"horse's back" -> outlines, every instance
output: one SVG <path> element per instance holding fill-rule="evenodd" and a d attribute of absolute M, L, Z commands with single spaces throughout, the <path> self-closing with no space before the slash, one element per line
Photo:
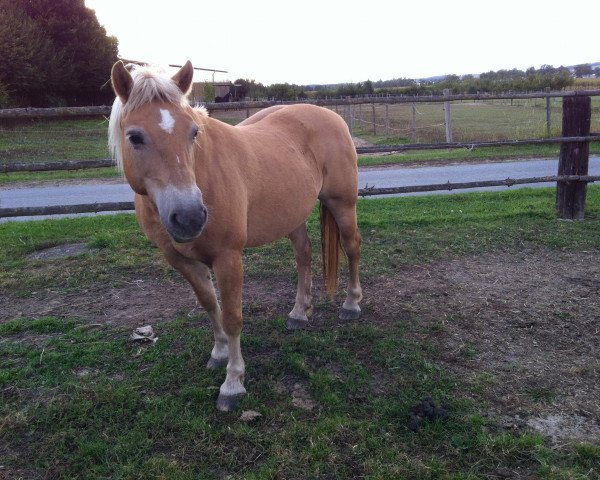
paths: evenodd
<path fill-rule="evenodd" d="M 336 197 L 353 206 L 356 200 L 358 184 L 357 177 L 356 150 L 344 120 L 333 112 L 324 108 L 305 104 L 285 106 L 277 106 L 262 110 L 235 127 L 246 153 L 243 160 L 243 177 L 248 198 L 248 218 L 254 220 L 248 224 L 249 245 L 256 245 L 289 233 L 303 222 L 312 210 L 318 198 L 325 199 Z M 273 235 L 262 235 L 269 230 Z"/>
<path fill-rule="evenodd" d="M 331 163 L 345 162 L 356 166 L 356 153 L 353 141 L 345 121 L 336 113 L 328 109 L 308 104 L 297 104 L 284 106 L 280 105 L 263 109 L 237 125 L 243 127 L 251 132 L 258 132 L 257 139 L 261 141 L 260 137 L 272 133 L 282 140 L 300 146 L 302 151 L 315 157 L 318 163 L 327 163 L 331 168 Z"/>
<path fill-rule="evenodd" d="M 272 113 L 276 111 L 287 107 L 283 105 L 278 105 L 263 109 L 237 124 L 237 126 L 245 126 L 254 124 L 260 121 Z"/>

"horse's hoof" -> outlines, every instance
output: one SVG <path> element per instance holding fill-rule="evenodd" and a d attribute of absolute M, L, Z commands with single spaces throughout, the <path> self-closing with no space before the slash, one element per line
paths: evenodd
<path fill-rule="evenodd" d="M 303 319 L 293 318 L 288 316 L 286 324 L 287 328 L 291 330 L 296 330 L 305 328 L 308 324 L 308 319 Z"/>
<path fill-rule="evenodd" d="M 218 410 L 225 412 L 231 412 L 236 409 L 239 402 L 243 397 L 244 393 L 237 394 L 233 395 L 224 395 L 220 393 L 218 397 L 216 405 Z"/>
<path fill-rule="evenodd" d="M 206 367 L 206 368 L 210 370 L 214 370 L 222 368 L 227 366 L 228 362 L 227 358 L 220 359 L 216 359 L 211 356 L 208 361 Z"/>
<path fill-rule="evenodd" d="M 344 308 L 341 308 L 339 314 L 339 319 L 343 321 L 350 321 L 357 320 L 360 316 L 361 312 L 360 309 L 356 310 L 352 310 Z"/>

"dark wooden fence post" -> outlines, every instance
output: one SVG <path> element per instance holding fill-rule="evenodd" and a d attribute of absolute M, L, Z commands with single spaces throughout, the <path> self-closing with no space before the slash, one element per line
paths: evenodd
<path fill-rule="evenodd" d="M 569 97 L 563 97 L 562 137 L 580 136 L 589 136 L 591 119 L 591 96 L 576 96 Z M 556 208 L 561 219 L 583 220 L 584 216 L 587 182 L 577 181 L 559 181 L 557 183 Z M 558 175 L 587 175 L 589 159 L 589 142 L 580 142 L 562 143 L 561 145 L 558 169 Z"/>

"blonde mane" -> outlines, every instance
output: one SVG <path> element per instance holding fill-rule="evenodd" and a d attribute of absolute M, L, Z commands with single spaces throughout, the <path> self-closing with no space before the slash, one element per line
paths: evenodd
<path fill-rule="evenodd" d="M 190 107 L 187 98 L 187 92 L 183 94 L 174 81 L 159 68 L 131 64 L 127 66 L 133 79 L 133 83 L 129 97 L 124 105 L 118 95 L 113 104 L 110 117 L 108 131 L 108 145 L 110 153 L 118 168 L 122 171 L 122 144 L 121 119 L 130 112 L 148 103 L 155 101 L 163 101 L 186 108 Z M 207 116 L 207 110 L 203 107 L 197 107 L 193 109 L 200 115 Z"/>

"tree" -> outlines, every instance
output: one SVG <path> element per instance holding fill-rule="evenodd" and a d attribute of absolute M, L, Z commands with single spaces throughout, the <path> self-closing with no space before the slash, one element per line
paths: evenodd
<path fill-rule="evenodd" d="M 593 71 L 591 65 L 589 64 L 581 64 L 574 67 L 574 72 L 576 77 L 579 78 L 583 78 L 581 77 L 592 75 Z"/>
<path fill-rule="evenodd" d="M 7 88 L 2 84 L 0 82 L 0 108 L 9 108 L 12 104 L 11 100 L 10 95 Z"/>
<path fill-rule="evenodd" d="M 275 100 L 279 100 L 283 101 L 290 100 L 295 100 L 299 98 L 306 98 L 306 94 L 304 92 L 302 88 L 297 85 L 293 84 L 283 83 L 285 84 L 274 84 L 266 87 L 267 95 Z"/>
<path fill-rule="evenodd" d="M 375 93 L 374 87 L 373 86 L 373 82 L 369 80 L 366 80 L 362 85 L 362 93 L 367 95 L 371 95 Z"/>
<path fill-rule="evenodd" d="M 205 84 L 204 82 L 203 93 L 203 98 L 205 102 L 214 102 L 215 98 L 215 89 L 213 84 L 208 82 L 206 82 Z"/>
<path fill-rule="evenodd" d="M 54 49 L 51 41 L 34 21 L 13 3 L 8 0 L 0 0 L 0 9 L 3 13 L 0 17 L 0 59 L 0 83 L 4 85 L 5 97 L 4 103 L 8 105 L 44 105 L 51 91 L 55 91 L 63 78 L 58 67 L 62 60 L 61 54 Z"/>
<path fill-rule="evenodd" d="M 78 105 L 110 102 L 113 97 L 108 81 L 112 64 L 117 60 L 118 43 L 116 38 L 107 36 L 105 30 L 98 22 L 93 10 L 86 8 L 83 0 L 0 0 L 0 10 L 4 13 L 0 18 L 0 57 L 6 66 L 0 67 L 0 83 L 4 83 L 10 94 L 19 104 L 41 106 L 64 104 Z"/>
<path fill-rule="evenodd" d="M 240 79 L 235 80 L 233 89 L 234 89 L 233 93 L 235 98 L 242 100 L 248 97 L 255 99 L 267 96 L 266 89 L 262 83 L 257 83 L 253 80 L 238 78 Z"/>

